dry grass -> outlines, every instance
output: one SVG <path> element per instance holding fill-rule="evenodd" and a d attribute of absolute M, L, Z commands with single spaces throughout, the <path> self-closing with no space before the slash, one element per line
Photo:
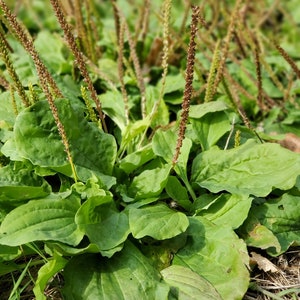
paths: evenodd
<path fill-rule="evenodd" d="M 300 247 L 296 247 L 279 256 L 274 258 L 265 256 L 267 258 L 277 267 L 277 272 L 266 272 L 260 269 L 256 266 L 253 270 L 251 278 L 251 287 L 245 296 L 243 300 L 272 300 L 270 299 L 295 300 L 300 299 Z"/>

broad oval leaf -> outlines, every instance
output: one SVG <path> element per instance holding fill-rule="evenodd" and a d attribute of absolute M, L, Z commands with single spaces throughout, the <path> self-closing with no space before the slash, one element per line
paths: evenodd
<path fill-rule="evenodd" d="M 126 213 L 117 211 L 112 197 L 107 195 L 108 196 L 95 196 L 90 198 L 81 206 L 76 215 L 76 222 L 89 238 L 90 242 L 96 245 L 103 256 L 111 256 L 114 252 L 119 251 L 123 248 L 120 246 L 127 238 L 130 232 L 128 217 Z"/>
<path fill-rule="evenodd" d="M 135 247 L 131 243 L 127 242 L 123 250 L 119 253 L 116 253 L 111 259 L 102 258 L 98 255 L 83 255 L 74 257 L 66 267 L 64 273 L 65 284 L 63 289 L 63 293 L 67 299 L 74 300 L 93 300 L 97 299 L 108 300 L 118 300 L 123 299 L 138 300 L 142 299 L 149 300 L 167 300 L 169 291 L 168 285 L 160 282 L 161 278 L 159 272 L 151 265 L 149 260 Z"/>
<path fill-rule="evenodd" d="M 122 131 L 125 129 L 126 125 L 125 110 L 124 101 L 121 93 L 117 91 L 109 91 L 101 95 L 101 102 L 103 111 L 112 119 L 121 130 Z"/>
<path fill-rule="evenodd" d="M 154 135 L 152 145 L 154 153 L 158 156 L 162 157 L 167 163 L 172 163 L 173 157 L 175 152 L 177 140 L 177 135 L 172 129 L 165 131 L 159 129 Z M 175 170 L 177 174 L 180 174 L 180 168 L 184 173 L 186 172 L 187 162 L 189 157 L 189 153 L 192 146 L 192 141 L 186 137 L 183 142 L 177 162 L 175 166 Z"/>
<path fill-rule="evenodd" d="M 21 156 L 29 160 L 35 165 L 42 167 L 62 168 L 69 165 L 66 159 L 66 155 L 62 141 L 47 101 L 40 101 L 21 112 L 17 117 L 14 129 L 16 146 Z M 116 143 L 114 137 L 101 131 L 96 125 L 88 122 L 84 117 L 84 110 L 75 105 L 71 105 L 70 101 L 65 99 L 60 99 L 55 102 L 58 110 L 58 114 L 64 127 L 70 147 L 71 154 L 75 165 L 100 172 L 106 175 L 111 175 L 116 156 Z"/>
<path fill-rule="evenodd" d="M 159 195 L 167 184 L 168 177 L 172 166 L 168 164 L 162 167 L 144 171 L 133 179 L 133 181 L 129 188 L 129 194 L 137 200 L 142 199 L 154 197 Z"/>
<path fill-rule="evenodd" d="M 139 208 L 131 208 L 129 211 L 129 220 L 130 228 L 134 237 L 138 239 L 147 236 L 149 236 L 155 239 L 160 240 L 168 239 L 176 236 L 184 232 L 187 228 L 189 224 L 188 218 L 183 213 L 174 211 L 163 204 L 157 204 L 157 205 Z"/>
<path fill-rule="evenodd" d="M 142 165 L 146 163 L 155 157 L 154 153 L 153 152 L 151 144 L 148 144 L 148 145 L 130 154 L 129 154 L 122 159 L 119 164 L 119 167 L 128 174 L 129 174 L 135 170 Z"/>
<path fill-rule="evenodd" d="M 196 119 L 191 119 L 192 128 L 193 130 L 192 134 L 194 138 L 195 142 L 200 142 L 201 146 L 203 150 L 207 150 L 217 143 L 222 136 L 231 129 L 231 125 L 227 115 L 223 111 L 219 112 L 211 113 L 204 115 L 200 120 Z"/>
<path fill-rule="evenodd" d="M 169 176 L 167 184 L 165 189 L 166 189 L 167 194 L 175 201 L 175 203 L 182 207 L 186 210 L 189 211 L 191 207 L 192 203 L 189 199 L 188 194 L 186 189 L 181 183 L 177 177 L 173 176 Z"/>
<path fill-rule="evenodd" d="M 300 216 L 300 196 L 296 196 L 291 194 L 284 194 L 282 197 L 274 199 L 270 199 L 266 202 L 251 209 L 249 216 L 241 229 L 241 233 L 245 236 L 246 242 L 250 245 L 262 248 L 263 245 L 267 246 L 269 254 L 276 256 L 286 251 L 292 244 L 296 245 L 300 245 L 300 222 L 299 224 Z M 272 242 L 272 234 L 274 239 Z M 278 248 L 278 241 L 280 245 Z"/>
<path fill-rule="evenodd" d="M 261 197 L 267 196 L 274 188 L 285 190 L 292 188 L 295 184 L 297 177 L 300 173 L 300 156 L 297 154 L 283 148 L 276 144 L 269 143 L 261 144 L 256 144 L 252 139 L 241 146 L 230 150 L 221 150 L 214 148 L 199 154 L 193 161 L 192 172 L 192 181 L 205 188 L 215 193 L 225 190 L 233 194 L 250 194 Z"/>
<path fill-rule="evenodd" d="M 165 282 L 170 285 L 171 289 L 171 293 L 176 299 L 181 300 L 193 300 L 191 299 L 200 300 L 223 300 L 219 294 L 213 286 L 213 285 L 201 276 L 190 269 L 182 266 L 177 265 L 173 265 L 161 271 L 161 273 Z"/>
<path fill-rule="evenodd" d="M 83 237 L 83 233 L 78 227 L 75 222 L 75 215 L 80 206 L 80 199 L 72 195 L 68 198 L 62 199 L 58 194 L 49 199 L 45 199 L 33 200 L 12 210 L 4 219 L 0 228 L 0 244 L 11 246 L 17 246 L 31 242 L 43 240 L 43 241 L 52 240 L 68 244 L 74 246 L 78 245 Z"/>
<path fill-rule="evenodd" d="M 184 76 L 183 78 L 182 74 L 178 74 L 176 75 L 168 75 L 166 78 L 164 89 L 164 94 L 173 93 L 171 92 L 181 91 L 184 89 L 185 83 Z M 161 88 L 162 83 L 162 79 L 158 84 L 158 88 Z"/>
<path fill-rule="evenodd" d="M 153 116 L 151 124 L 151 128 L 155 128 L 168 125 L 169 121 L 169 113 L 168 108 L 166 104 L 163 99 L 160 99 L 160 90 L 156 87 L 150 85 L 146 87 L 146 108 L 147 114 L 151 114 L 154 107 L 157 105 L 156 102 L 159 101 L 158 107 L 156 112 Z"/>
<path fill-rule="evenodd" d="M 20 201 L 25 201 L 31 199 L 44 197 L 50 194 L 51 190 L 50 186 L 43 178 L 36 175 L 33 170 L 31 170 L 21 165 L 18 167 L 11 164 L 0 169 L 0 201 L 5 202 L 9 201 L 13 205 Z"/>
<path fill-rule="evenodd" d="M 196 105 L 191 105 L 190 107 L 189 114 L 189 118 L 199 119 L 203 117 L 205 115 L 209 113 L 213 113 L 226 110 L 228 109 L 228 106 L 222 101 L 217 100 L 215 101 L 209 102 Z"/>
<path fill-rule="evenodd" d="M 246 195 L 239 195 L 223 194 L 215 200 L 209 207 L 200 211 L 197 215 L 202 216 L 213 222 L 215 224 L 221 226 L 225 225 L 230 226 L 234 229 L 237 229 L 244 222 L 248 215 L 251 205 L 253 198 Z"/>
<path fill-rule="evenodd" d="M 34 43 L 37 49 L 43 60 L 49 69 L 55 71 L 53 72 L 62 73 L 62 72 L 66 73 L 71 71 L 70 68 L 71 68 L 70 63 L 66 61 L 63 53 L 64 49 L 64 44 L 62 40 L 57 36 L 53 35 L 50 31 L 43 30 L 38 33 Z M 49 44 L 53 45 L 50 49 Z"/>
<path fill-rule="evenodd" d="M 201 217 L 190 217 L 190 225 L 187 232 L 188 236 L 186 246 L 179 250 L 173 259 L 173 264 L 188 267 L 195 272 L 202 276 L 214 286 L 223 299 L 242 299 L 248 288 L 250 278 L 247 267 L 249 260 L 245 243 L 239 238 L 229 226 L 218 226 Z"/>

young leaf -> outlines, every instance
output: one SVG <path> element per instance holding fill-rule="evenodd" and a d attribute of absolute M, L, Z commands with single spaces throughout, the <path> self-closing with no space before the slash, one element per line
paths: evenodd
<path fill-rule="evenodd" d="M 231 125 L 229 121 L 228 116 L 223 112 L 215 112 L 207 114 L 200 119 L 191 119 L 192 128 L 194 132 L 193 133 L 197 142 L 199 141 L 203 150 L 207 150 L 217 143 L 222 136 L 231 129 Z"/>
<path fill-rule="evenodd" d="M 36 299 L 45 300 L 47 299 L 44 293 L 44 291 L 48 282 L 56 273 L 60 271 L 64 268 L 68 261 L 68 260 L 59 255 L 55 253 L 52 259 L 50 260 L 39 269 L 38 274 L 33 291 L 36 298 Z"/>
<path fill-rule="evenodd" d="M 161 193 L 165 186 L 167 182 L 170 170 L 172 166 L 167 164 L 161 168 L 157 168 L 150 170 L 146 170 L 134 178 L 132 183 L 129 188 L 129 194 L 137 200 L 142 199 L 149 198 L 157 196 Z"/>
<path fill-rule="evenodd" d="M 83 234 L 75 223 L 75 215 L 80 205 L 80 199 L 73 196 L 63 199 L 58 195 L 56 195 L 49 199 L 45 199 L 33 200 L 12 210 L 4 219 L 0 228 L 0 245 L 17 246 L 31 242 L 41 240 L 45 241 L 50 240 L 58 241 L 64 243 L 75 246 L 79 244 L 83 236 Z"/>
<path fill-rule="evenodd" d="M 191 180 L 200 186 L 206 188 L 212 192 L 215 193 L 225 190 L 233 194 L 251 194 L 262 197 L 266 196 L 275 188 L 286 190 L 293 187 L 299 174 L 300 164 L 300 156 L 275 144 L 268 143 L 262 144 L 256 144 L 252 139 L 241 146 L 230 150 L 221 150 L 214 148 L 199 154 L 193 161 L 192 170 L 192 176 Z"/>
<path fill-rule="evenodd" d="M 186 244 L 186 234 L 184 233 L 176 236 L 170 239 L 161 240 L 159 241 L 154 239 L 150 237 L 144 237 L 140 246 L 141 251 L 147 258 L 151 260 L 153 267 L 160 271 L 170 266 L 172 263 L 174 253 L 175 253 Z"/>
<path fill-rule="evenodd" d="M 171 163 L 174 155 L 177 140 L 177 136 L 174 131 L 170 130 L 165 131 L 159 130 L 154 134 L 152 145 L 154 153 L 158 156 L 162 157 L 166 162 Z M 192 146 L 192 142 L 189 138 L 185 138 L 182 145 L 178 161 L 175 167 L 175 172 L 180 173 L 178 169 L 179 168 L 185 172 L 186 172 L 187 163 L 191 146 Z"/>
<path fill-rule="evenodd" d="M 121 130 L 122 131 L 125 129 L 126 125 L 125 110 L 124 105 L 124 101 L 120 92 L 116 91 L 109 91 L 101 95 L 101 101 L 103 110 L 116 124 Z"/>
<path fill-rule="evenodd" d="M 200 211 L 197 215 L 202 216 L 211 221 L 215 224 L 221 226 L 231 226 L 234 230 L 241 226 L 244 221 L 247 217 L 250 209 L 253 198 L 246 195 L 239 195 L 223 194 L 215 200 L 209 207 Z"/>
<path fill-rule="evenodd" d="M 161 157 L 169 163 L 172 164 L 177 142 L 177 136 L 174 131 L 170 130 L 164 131 L 158 130 L 154 136 L 152 144 L 153 150 L 156 155 Z M 187 176 L 187 163 L 189 158 L 190 150 L 192 146 L 192 142 L 189 138 L 185 138 L 183 141 L 179 156 L 176 164 L 174 168 L 175 171 L 180 177 L 184 183 L 193 199 L 195 200 L 196 197 L 190 185 L 189 180 Z"/>
<path fill-rule="evenodd" d="M 219 100 L 211 102 L 197 105 L 192 105 L 190 106 L 189 117 L 195 119 L 199 119 L 203 117 L 205 115 L 209 113 L 214 113 L 226 110 L 227 109 L 228 109 L 227 105 L 222 101 L 217 101 Z"/>
<path fill-rule="evenodd" d="M 173 265 L 161 271 L 161 273 L 165 282 L 170 285 L 171 289 L 171 294 L 177 299 L 181 300 L 185 299 L 206 300 L 208 299 L 213 300 L 221 300 L 221 297 L 214 287 L 214 286 L 201 276 L 190 269 L 189 268 L 177 265 Z"/>
<path fill-rule="evenodd" d="M 126 156 L 120 161 L 119 166 L 122 170 L 129 174 L 142 165 L 154 158 L 155 156 L 153 152 L 151 144 L 149 144 L 143 148 L 132 153 Z"/>
<path fill-rule="evenodd" d="M 162 100 L 161 100 L 158 107 L 157 111 L 154 116 L 151 124 L 152 128 L 154 128 L 158 126 L 165 126 L 169 124 L 169 113 L 168 108 L 164 101 Z M 147 100 L 146 104 L 147 114 L 151 113 L 156 101 L 158 101 L 160 96 L 160 92 L 158 88 L 152 86 L 148 86 L 146 89 L 146 98 Z"/>
<path fill-rule="evenodd" d="M 150 120 L 147 116 L 146 118 L 137 121 L 133 123 L 129 123 L 124 129 L 122 132 L 122 141 L 120 146 L 119 153 L 122 153 L 126 148 L 129 145 L 140 135 L 144 132 L 144 130 L 150 126 Z"/>
<path fill-rule="evenodd" d="M 183 187 L 177 177 L 173 176 L 169 176 L 168 181 L 166 187 L 166 191 L 169 196 L 180 206 L 189 211 L 191 207 L 191 202 L 189 199 L 187 191 L 185 187 Z"/>
<path fill-rule="evenodd" d="M 166 206 L 165 204 L 157 204 L 153 206 L 143 207 L 138 209 L 134 208 L 129 209 L 129 220 L 130 228 L 134 237 L 137 239 L 147 236 L 149 236 L 155 239 L 160 240 L 168 239 L 176 236 L 184 232 L 187 228 L 189 224 L 188 219 L 183 213 L 174 211 Z"/>
<path fill-rule="evenodd" d="M 247 290 L 249 282 L 249 273 L 247 267 L 249 259 L 245 243 L 239 239 L 230 227 L 226 226 L 218 226 L 201 217 L 192 217 L 190 220 L 190 225 L 187 231 L 188 237 L 186 246 L 181 249 L 175 256 L 173 261 L 173 265 L 180 265 L 189 268 L 210 282 L 216 289 L 223 299 L 241 299 Z"/>
<path fill-rule="evenodd" d="M 130 299 L 134 300 L 147 299 L 159 300 L 167 298 L 169 291 L 168 285 L 160 282 L 161 279 L 158 271 L 154 269 L 146 257 L 142 255 L 138 249 L 127 241 L 124 248 L 120 253 L 116 253 L 111 259 L 102 258 L 98 255 L 83 255 L 74 257 L 66 267 L 64 273 L 65 284 L 63 289 L 63 293 L 68 299 L 75 300 L 89 300 L 100 299 L 107 300 Z"/>
<path fill-rule="evenodd" d="M 102 255 L 107 256 L 107 251 L 113 249 L 120 251 L 122 247 L 118 247 L 126 240 L 129 233 L 130 233 L 128 217 L 125 212 L 118 212 L 115 207 L 115 203 L 110 195 L 104 196 L 97 196 L 89 198 L 81 207 L 76 215 L 76 222 L 89 238 L 90 242 L 97 246 Z M 109 251 L 110 257 L 115 251 Z"/>

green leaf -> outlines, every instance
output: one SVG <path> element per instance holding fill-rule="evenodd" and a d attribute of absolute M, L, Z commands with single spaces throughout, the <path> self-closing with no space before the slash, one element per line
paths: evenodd
<path fill-rule="evenodd" d="M 280 253 L 281 249 L 281 248 L 280 244 L 278 240 L 271 230 L 270 230 L 266 227 L 260 224 L 259 220 L 253 216 L 253 215 L 250 211 L 249 217 L 245 222 L 243 225 L 239 230 L 239 235 L 244 239 L 248 246 L 256 247 L 261 249 L 265 249 L 274 248 L 277 253 Z"/>
<path fill-rule="evenodd" d="M 115 249 L 116 251 L 120 251 L 122 247 L 118 247 L 126 240 L 129 233 L 130 233 L 128 217 L 126 213 L 117 211 L 113 199 L 110 195 L 105 195 L 103 196 L 95 196 L 90 198 L 81 206 L 76 215 L 76 222 L 89 238 L 90 242 L 97 246 L 102 255 L 106 256 L 108 250 Z M 110 251 L 110 257 L 115 251 Z"/>
<path fill-rule="evenodd" d="M 53 256 L 54 252 L 62 256 L 74 256 L 87 253 L 99 253 L 99 248 L 94 244 L 90 244 L 85 247 L 82 248 L 69 246 L 63 243 L 47 242 L 45 247 L 45 251 L 52 256 Z"/>
<path fill-rule="evenodd" d="M 121 130 L 122 131 L 126 128 L 126 123 L 124 101 L 121 93 L 117 91 L 109 91 L 101 95 L 101 102 L 103 110 L 115 123 Z"/>
<path fill-rule="evenodd" d="M 199 300 L 222 300 L 221 296 L 218 293 L 215 289 L 212 284 L 198 274 L 194 272 L 190 269 L 182 266 L 177 265 L 173 265 L 161 271 L 161 273 L 165 282 L 170 285 L 171 289 L 171 293 L 176 299 L 183 300 L 188 300 L 192 299 Z"/>
<path fill-rule="evenodd" d="M 137 121 L 133 123 L 129 123 L 122 132 L 122 140 L 119 152 L 120 153 L 126 149 L 126 147 L 132 143 L 132 141 L 134 141 L 136 137 L 142 134 L 145 130 L 147 128 L 151 125 L 150 124 L 149 118 L 146 117 L 146 118 Z"/>
<path fill-rule="evenodd" d="M 37 49 L 39 53 L 44 59 L 44 61 L 48 68 L 54 71 L 58 74 L 63 73 L 71 72 L 72 65 L 66 59 L 63 54 L 63 51 L 65 47 L 64 43 L 60 37 L 46 30 L 41 30 L 38 34 L 34 42 Z M 49 47 L 49 45 L 50 44 L 53 46 Z"/>
<path fill-rule="evenodd" d="M 69 165 L 66 159 L 66 154 L 52 114 L 46 101 L 39 101 L 19 114 L 16 120 L 14 131 L 17 149 L 22 156 L 30 161 L 35 165 L 63 170 L 66 172 L 65 168 Z M 72 106 L 69 100 L 61 99 L 56 101 L 57 110 L 65 129 L 71 152 L 75 165 L 100 172 L 106 175 L 111 175 L 116 156 L 116 143 L 114 137 L 99 130 L 95 124 L 88 123 L 83 116 L 85 112 L 77 106 Z M 70 168 L 69 173 L 65 175 L 70 175 Z"/>
<path fill-rule="evenodd" d="M 13 47 L 14 51 L 11 55 L 13 62 L 14 67 L 17 72 L 19 78 L 23 85 L 23 86 L 27 86 L 30 83 L 35 84 L 38 82 L 38 78 L 36 72 L 32 59 L 30 56 L 22 46 L 21 43 L 20 43 L 13 39 L 9 39 L 9 44 Z"/>
<path fill-rule="evenodd" d="M 80 205 L 80 199 L 71 195 L 70 197 L 63 199 L 58 194 L 49 199 L 45 199 L 33 200 L 12 210 L 4 219 L 0 228 L 0 245 L 17 246 L 34 241 L 45 240 L 52 240 L 61 242 L 75 246 L 81 241 L 83 234 L 75 223 L 75 215 Z"/>
<path fill-rule="evenodd" d="M 241 226 L 244 221 L 247 217 L 250 209 L 253 198 L 246 195 L 237 195 L 223 194 L 215 200 L 215 202 L 206 209 L 201 210 L 197 215 L 202 216 L 211 221 L 215 224 L 221 226 L 228 226 L 233 228 L 231 229 L 236 229 Z"/>
<path fill-rule="evenodd" d="M 161 100 L 158 106 L 157 112 L 155 114 L 151 124 L 152 128 L 155 128 L 159 126 L 165 126 L 169 124 L 169 113 L 168 108 L 164 101 L 162 100 Z M 160 96 L 160 92 L 158 88 L 152 86 L 148 86 L 146 89 L 146 97 L 147 101 L 146 104 L 147 114 L 151 113 L 156 101 L 158 101 Z"/>
<path fill-rule="evenodd" d="M 162 157 L 166 161 L 172 165 L 173 157 L 175 152 L 177 141 L 177 134 L 171 129 L 166 131 L 158 130 L 155 134 L 153 138 L 152 145 L 154 153 L 158 156 Z M 175 172 L 178 174 L 184 183 L 193 199 L 195 200 L 196 197 L 190 185 L 189 180 L 187 176 L 187 163 L 189 158 L 190 150 L 192 146 L 192 142 L 189 138 L 185 138 L 183 141 L 179 156 L 176 163 L 174 167 Z"/>
<path fill-rule="evenodd" d="M 222 136 L 231 129 L 231 125 L 229 121 L 228 116 L 223 112 L 216 112 L 207 114 L 200 119 L 191 119 L 191 122 L 193 130 L 193 134 L 195 137 L 195 142 L 199 141 L 203 150 L 207 150 L 217 143 Z"/>
<path fill-rule="evenodd" d="M 21 255 L 22 252 L 20 248 L 18 247 L 12 247 L 4 245 L 0 245 L 0 262 L 5 261 L 13 260 L 14 259 Z M 0 275 L 1 277 L 1 272 Z"/>
<path fill-rule="evenodd" d="M 10 164 L 0 169 L 0 201 L 3 203 L 8 201 L 12 204 L 16 204 L 16 202 L 21 201 L 25 201 L 31 199 L 44 197 L 50 194 L 51 190 L 50 186 L 43 178 L 36 175 L 33 171 L 29 169 L 24 165 L 19 166 Z"/>
<path fill-rule="evenodd" d="M 41 300 L 45 300 L 47 299 L 44 293 L 44 291 L 46 287 L 49 280 L 58 272 L 64 268 L 68 261 L 68 260 L 59 255 L 55 253 L 53 257 L 45 264 L 39 269 L 38 274 L 33 291 L 36 298 L 37 299 Z"/>
<path fill-rule="evenodd" d="M 146 170 L 134 178 L 129 188 L 129 194 L 137 200 L 142 199 L 154 197 L 159 195 L 162 191 L 167 183 L 168 177 L 171 169 L 171 165 L 166 164 L 166 165 L 160 168 L 156 168 L 151 170 Z"/>
<path fill-rule="evenodd" d="M 65 284 L 63 290 L 63 294 L 70 300 L 92 300 L 96 299 L 111 300 L 129 299 L 134 300 L 146 299 L 153 300 L 164 300 L 168 299 L 169 288 L 167 285 L 160 282 L 161 278 L 159 272 L 153 268 L 146 257 L 142 255 L 140 251 L 130 243 L 128 241 L 123 249 L 120 253 L 116 253 L 111 259 L 102 258 L 98 255 L 85 255 L 74 257 L 66 267 L 64 273 Z"/>
<path fill-rule="evenodd" d="M 158 156 L 162 157 L 167 163 L 172 163 L 173 157 L 175 152 L 177 140 L 177 135 L 174 131 L 170 130 L 164 131 L 160 129 L 154 134 L 152 145 L 154 153 Z M 180 168 L 186 172 L 187 161 L 188 161 L 190 149 L 192 145 L 192 141 L 186 137 L 183 141 L 183 144 L 175 168 L 176 173 L 180 173 L 178 168 Z"/>
<path fill-rule="evenodd" d="M 172 262 L 174 253 L 175 253 L 186 244 L 186 235 L 187 234 L 183 233 L 172 238 L 158 241 L 150 237 L 144 237 L 141 242 L 139 246 L 141 251 L 147 258 L 151 260 L 152 264 L 156 269 L 160 271 L 170 266 Z"/>
<path fill-rule="evenodd" d="M 106 196 L 106 192 L 101 187 L 102 182 L 97 179 L 99 178 L 92 177 L 88 179 L 86 183 L 80 182 L 75 183 L 72 185 L 72 189 L 76 191 L 76 192 L 80 194 L 82 199 L 85 199 L 97 196 L 103 197 L 101 196 Z"/>
<path fill-rule="evenodd" d="M 191 207 L 191 202 L 189 199 L 187 191 L 185 187 L 183 187 L 177 177 L 173 176 L 169 176 L 168 181 L 166 187 L 166 191 L 169 196 L 180 206 L 189 211 Z"/>
<path fill-rule="evenodd" d="M 177 91 L 183 91 L 185 84 L 185 80 L 183 75 L 182 74 L 178 74 L 176 75 L 168 75 L 166 78 L 166 80 L 164 90 L 164 94 L 168 94 Z M 163 81 L 160 81 L 158 85 L 159 89 L 161 88 L 161 82 Z"/>
<path fill-rule="evenodd" d="M 241 146 L 230 150 L 221 150 L 214 148 L 199 154 L 193 161 L 192 170 L 192 181 L 214 193 L 225 190 L 233 194 L 252 194 L 256 196 L 266 196 L 275 188 L 286 190 L 293 187 L 299 174 L 300 166 L 300 156 L 275 144 L 268 143 L 262 144 L 256 144 L 252 139 Z"/>
<path fill-rule="evenodd" d="M 7 126 L 11 127 L 14 125 L 15 119 L 15 115 L 12 103 L 12 102 L 8 100 L 11 99 L 11 92 L 5 91 L 6 92 L 2 92 L 0 96 L 0 104 L 1 102 L 0 111 L 0 121 L 1 119 L 0 127 L 2 130 L 2 128 Z M 18 101 L 18 109 L 20 109 L 20 106 L 19 102 L 20 100 L 16 92 L 15 99 L 19 100 Z"/>
<path fill-rule="evenodd" d="M 186 246 L 180 250 L 174 257 L 173 264 L 188 267 L 193 271 L 203 277 L 213 285 L 223 299 L 242 299 L 248 288 L 249 280 L 249 273 L 247 267 L 249 259 L 245 243 L 239 239 L 231 228 L 227 226 L 218 226 L 201 217 L 192 217 L 190 220 L 190 225 L 187 232 L 188 236 L 188 242 Z"/>
<path fill-rule="evenodd" d="M 106 75 L 108 79 L 115 83 L 119 83 L 118 66 L 117 62 L 114 60 L 106 58 L 101 58 L 103 59 L 98 60 L 98 67 L 101 71 L 102 73 Z M 101 97 L 102 99 L 102 94 Z"/>
<path fill-rule="evenodd" d="M 217 101 L 219 100 L 211 102 L 210 102 L 197 105 L 191 105 L 190 107 L 189 114 L 189 118 L 198 119 L 202 118 L 205 115 L 209 113 L 214 113 L 226 110 L 228 109 L 227 105 L 222 101 Z"/>
<path fill-rule="evenodd" d="M 130 228 L 134 237 L 137 239 L 147 236 L 151 237 L 158 240 L 168 239 L 176 236 L 184 232 L 187 228 L 189 224 L 188 219 L 183 213 L 175 211 L 169 208 L 164 204 L 158 204 L 146 207 L 138 208 L 131 208 L 129 211 L 129 220 Z"/>
<path fill-rule="evenodd" d="M 2 263 L 4 262 L 0 262 L 0 276 L 2 276 L 13 272 L 17 270 L 21 272 L 21 267 L 12 260 L 13 261 L 9 261 Z"/>
<path fill-rule="evenodd" d="M 295 196 L 291 194 L 285 194 L 281 197 L 276 199 L 270 199 L 262 204 L 252 208 L 249 217 L 241 229 L 241 232 L 246 233 L 246 242 L 254 246 L 259 246 L 264 243 L 268 247 L 268 253 L 272 255 L 278 255 L 286 251 L 292 244 L 296 245 L 300 245 L 300 226 L 299 222 L 300 216 L 299 206 L 300 200 L 300 196 Z M 277 241 L 273 242 L 273 246 L 270 242 L 270 232 L 275 236 L 281 246 L 278 247 Z M 262 230 L 260 225 L 264 226 L 267 230 Z"/>
<path fill-rule="evenodd" d="M 16 145 L 13 134 L 9 139 L 7 139 L 1 149 L 1 153 L 7 157 L 9 157 L 11 161 L 22 161 L 24 160 L 22 156 L 20 156 L 20 155 L 16 148 L 17 148 Z"/>
<path fill-rule="evenodd" d="M 122 170 L 129 174 L 141 166 L 155 157 L 155 156 L 152 149 L 152 145 L 150 144 L 143 148 L 132 153 L 126 156 L 120 161 L 119 166 Z"/>

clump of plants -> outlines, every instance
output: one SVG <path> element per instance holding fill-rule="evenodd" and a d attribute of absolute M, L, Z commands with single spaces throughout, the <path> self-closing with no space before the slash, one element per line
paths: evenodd
<path fill-rule="evenodd" d="M 282 3 L 231 1 L 207 1 L 198 6 L 189 1 L 91 1 L 67 1 L 51 0 L 17 1 L 13 4 L 0 0 L 1 17 L 0 38 L 1 73 L 0 116 L 0 275 L 1 297 L 16 299 L 21 297 L 79 299 L 242 299 L 249 288 L 271 295 L 251 281 L 252 262 L 260 263 L 257 252 L 275 258 L 300 244 L 300 156 L 290 138 L 297 144 L 300 133 L 299 97 L 298 41 L 291 31 L 295 2 Z M 300 287 L 294 286 L 282 296 L 297 297 Z"/>

